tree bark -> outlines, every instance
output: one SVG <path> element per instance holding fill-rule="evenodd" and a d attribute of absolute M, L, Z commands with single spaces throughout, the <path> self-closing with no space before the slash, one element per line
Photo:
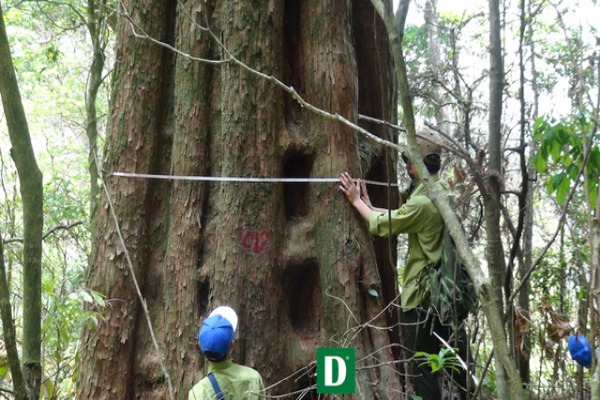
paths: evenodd
<path fill-rule="evenodd" d="M 390 287 L 388 261 L 378 266 L 371 239 L 362 222 L 337 191 L 337 184 L 245 183 L 230 182 L 210 183 L 106 177 L 108 195 L 114 204 L 127 249 L 142 291 L 164 360 L 158 359 L 126 266 L 126 258 L 110 216 L 107 194 L 103 194 L 96 224 L 89 287 L 105 294 L 110 302 L 97 329 L 86 329 L 77 385 L 78 397 L 99 399 L 168 398 L 168 389 L 160 363 L 164 364 L 173 380 L 174 398 L 184 399 L 194 382 L 205 376 L 205 364 L 197 349 L 197 333 L 202 319 L 217 305 L 231 305 L 240 315 L 234 360 L 259 370 L 274 395 L 301 390 L 313 393 L 316 347 L 357 347 L 357 395 L 363 398 L 397 399 L 401 388 L 391 349 L 398 340 L 388 328 L 394 316 L 385 311 L 388 299 L 396 297 L 395 280 Z M 361 162 L 358 137 L 350 128 L 307 111 L 267 80 L 232 62 L 215 64 L 198 62 L 134 35 L 127 20 L 120 27 L 104 170 L 171 175 L 210 175 L 220 177 L 337 177 L 342 170 L 385 180 L 389 170 L 382 150 Z M 230 54 L 252 68 L 282 80 L 312 104 L 356 122 L 360 111 L 393 122 L 394 97 L 389 46 L 380 21 L 367 1 L 274 2 L 190 1 L 184 3 L 137 0 L 124 3 L 139 31 L 195 57 L 226 61 Z M 367 282 L 382 288 L 378 297 L 371 296 L 363 285 Z M 210 27 L 229 52 L 224 51 L 204 27 Z M 374 133 L 389 139 L 389 134 L 380 126 Z M 375 44 L 381 52 L 366 51 Z"/>
<path fill-rule="evenodd" d="M 166 187 L 163 183 L 144 180 L 129 182 L 124 179 L 109 178 L 106 183 L 108 193 L 114 205 L 127 249 L 120 244 L 115 225 L 112 220 L 106 195 L 102 195 L 92 243 L 91 265 L 89 284 L 91 288 L 107 295 L 108 305 L 103 311 L 103 320 L 96 329 L 84 329 L 82 336 L 84 345 L 78 379 L 77 397 L 93 399 L 130 398 L 140 395 L 134 381 L 150 392 L 164 380 L 156 363 L 141 365 L 139 358 L 150 359 L 158 357 L 156 352 L 143 346 L 149 339 L 140 305 L 126 261 L 131 258 L 134 271 L 151 311 L 159 292 L 160 284 L 158 279 L 162 274 L 152 273 L 152 264 L 162 261 L 167 246 L 154 233 L 164 222 L 157 217 L 164 208 Z M 173 134 L 163 128 L 167 101 L 165 90 L 169 83 L 162 71 L 169 68 L 173 58 L 170 52 L 148 41 L 136 39 L 127 20 L 120 20 L 120 40 L 117 47 L 112 97 L 107 132 L 104 168 L 108 173 L 115 171 L 128 171 L 141 173 L 160 172 L 154 165 L 168 157 L 168 142 Z M 172 33 L 174 4 L 165 2 L 140 1 L 124 3 L 126 13 L 146 32 L 159 40 L 165 40 Z"/>
<path fill-rule="evenodd" d="M 524 44 L 526 25 L 525 0 L 521 0 L 520 5 L 519 56 L 519 92 L 520 114 L 520 137 L 519 156 L 522 180 L 520 193 L 518 195 L 519 217 L 509 261 L 509 265 L 514 265 L 517 258 L 516 263 L 519 267 L 519 276 L 522 278 L 531 265 L 532 257 L 533 213 L 533 196 L 530 184 L 530 174 L 534 173 L 533 167 L 527 163 L 525 154 L 526 144 L 525 136 L 528 117 L 526 109 L 525 93 L 526 83 L 525 75 L 526 65 L 524 58 Z M 528 281 L 522 287 L 518 296 L 518 305 L 515 309 L 514 304 L 509 304 L 513 321 L 510 326 L 513 337 L 515 359 L 519 370 L 520 378 L 524 388 L 530 387 L 530 368 L 529 359 L 531 342 L 529 331 L 530 312 L 529 308 L 530 282 Z M 521 248 L 523 257 L 518 257 Z M 511 279 L 509 287 L 513 287 Z M 507 278 L 512 278 L 512 273 Z"/>
<path fill-rule="evenodd" d="M 424 15 L 428 34 L 428 64 L 431 70 L 433 77 L 431 85 L 431 101 L 435 108 L 435 115 L 438 128 L 445 133 L 449 133 L 451 128 L 446 111 L 446 102 L 444 99 L 444 92 L 442 89 L 441 82 L 445 82 L 442 69 L 440 53 L 440 42 L 438 28 L 439 22 L 437 14 L 437 0 L 427 0 L 425 7 Z"/>
<path fill-rule="evenodd" d="M 484 197 L 488 243 L 486 247 L 486 257 L 490 265 L 490 270 L 496 293 L 497 300 L 502 309 L 503 300 L 502 291 L 506 267 L 504 260 L 504 253 L 500 235 L 501 199 L 501 189 L 503 177 L 502 158 L 502 147 L 501 143 L 502 135 L 501 117 L 502 113 L 502 97 L 504 78 L 502 55 L 502 48 L 500 36 L 500 20 L 499 5 L 497 0 L 489 0 L 490 16 L 490 81 L 489 85 L 490 97 L 488 125 L 488 185 L 488 189 Z"/>
<path fill-rule="evenodd" d="M 600 275 L 600 201 L 597 202 L 595 218 L 592 219 L 591 224 L 591 238 L 590 242 L 591 252 L 591 265 L 592 277 L 594 284 L 592 288 L 592 296 L 593 302 L 597 308 L 600 303 L 600 292 L 598 278 Z M 591 399 L 596 400 L 600 399 L 600 368 L 598 365 L 597 353 L 595 350 L 592 357 L 593 363 L 591 374 Z M 597 329 L 591 329 L 592 335 L 596 333 Z M 593 349 L 595 349 L 593 339 L 591 339 Z"/>
<path fill-rule="evenodd" d="M 15 163 L 19 178 L 20 190 L 23 206 L 23 334 L 22 355 L 25 379 L 30 396 L 39 393 L 42 372 L 41 361 L 41 270 L 43 215 L 43 197 L 42 174 L 38 167 L 33 150 L 26 118 L 19 90 L 5 27 L 1 2 L 0 5 L 0 82 L 0 91 L 8 128 L 11 145 L 11 155 Z"/>
<path fill-rule="evenodd" d="M 29 399 L 27 392 L 26 385 L 21 367 L 19 354 L 17 346 L 17 339 L 16 334 L 10 301 L 10 292 L 4 260 L 4 253 L 3 240 L 0 234 L 0 310 L 2 321 L 3 333 L 3 337 L 6 347 L 7 357 L 12 379 L 15 398 L 19 400 Z"/>
<path fill-rule="evenodd" d="M 501 144 L 502 132 L 501 118 L 502 112 L 502 97 L 504 81 L 501 36 L 501 20 L 498 0 L 489 0 L 490 48 L 490 81 L 489 85 L 490 97 L 488 127 L 488 170 L 487 189 L 483 194 L 487 237 L 486 256 L 495 293 L 495 298 L 500 310 L 504 310 L 502 291 L 504 285 L 506 270 L 503 247 L 500 230 L 501 206 L 501 187 L 503 183 L 502 154 L 502 148 Z M 514 388 L 519 376 L 510 376 L 510 371 L 517 372 L 515 368 L 508 369 L 496 359 L 497 392 L 501 398 L 508 398 L 510 392 L 511 398 L 517 398 Z"/>
<path fill-rule="evenodd" d="M 600 199 L 597 199 L 595 209 L 590 210 L 594 216 L 591 221 L 590 225 L 591 241 L 590 239 L 591 261 L 591 272 L 590 280 L 592 283 L 591 288 L 592 306 L 592 310 L 597 310 L 600 306 Z M 595 349 L 592 356 L 593 366 L 591 372 L 591 384 L 592 400 L 600 400 L 600 368 L 598 364 L 598 354 Z M 590 336 L 594 337 L 597 333 L 596 325 L 593 323 L 594 313 L 590 311 L 589 315 L 592 328 L 592 332 Z M 600 85 L 600 56 L 596 61 L 596 75 L 598 84 Z M 600 93 L 597 93 L 595 111 L 595 115 L 598 115 L 600 108 Z M 595 120 L 591 137 L 598 133 L 599 123 L 598 119 Z M 597 349 L 596 341 L 592 341 L 592 348 Z M 598 192 L 600 192 L 600 183 L 598 183 Z"/>

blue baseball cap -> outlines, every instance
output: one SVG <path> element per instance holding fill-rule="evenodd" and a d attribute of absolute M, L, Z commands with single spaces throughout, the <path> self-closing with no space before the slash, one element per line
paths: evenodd
<path fill-rule="evenodd" d="M 201 350 L 210 361 L 220 361 L 224 359 L 230 347 L 234 334 L 234 328 L 228 319 L 219 314 L 215 314 L 210 316 L 203 321 L 198 337 Z"/>
<path fill-rule="evenodd" d="M 570 335 L 568 342 L 568 346 L 571 357 L 574 360 L 579 364 L 589 369 L 591 365 L 592 351 L 591 346 L 587 340 L 584 335 Z"/>

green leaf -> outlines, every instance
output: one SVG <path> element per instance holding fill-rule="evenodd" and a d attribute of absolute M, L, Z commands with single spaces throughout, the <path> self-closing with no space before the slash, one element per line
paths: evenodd
<path fill-rule="evenodd" d="M 575 181 L 576 180 L 579 173 L 579 168 L 575 163 L 571 164 L 566 168 L 566 171 L 571 181 Z"/>
<path fill-rule="evenodd" d="M 554 163 L 558 163 L 562 156 L 562 149 L 563 151 L 562 145 L 560 142 L 555 140 L 551 142 L 550 155 L 552 156 L 552 160 Z"/>
<path fill-rule="evenodd" d="M 561 180 L 561 181 L 557 188 L 557 202 L 562 205 L 564 204 L 569 193 L 571 188 L 571 181 L 565 177 Z"/>
<path fill-rule="evenodd" d="M 96 303 L 101 307 L 105 307 L 106 304 L 104 298 L 105 300 L 105 296 L 99 292 L 92 290 L 90 290 L 90 294 L 93 298 Z"/>
<path fill-rule="evenodd" d="M 532 163 L 536 170 L 536 171 L 541 172 L 545 172 L 547 169 L 548 165 L 546 159 L 542 156 L 541 152 L 538 151 L 535 155 L 532 160 Z"/>
<path fill-rule="evenodd" d="M 47 379 L 40 387 L 40 398 L 52 399 L 55 398 L 55 388 L 52 380 L 51 379 Z"/>
<path fill-rule="evenodd" d="M 556 129 L 555 141 L 558 142 L 561 147 L 571 142 L 571 138 L 574 136 L 571 134 L 571 130 L 566 127 L 566 126 L 562 124 L 557 124 Z"/>
<path fill-rule="evenodd" d="M 600 169 L 600 148 L 598 147 L 593 147 L 591 150 L 589 157 L 588 164 L 588 168 L 594 169 L 592 170 L 597 173 Z"/>
<path fill-rule="evenodd" d="M 87 303 L 94 303 L 94 300 L 92 296 L 85 290 L 80 290 L 79 293 L 83 301 Z"/>
<path fill-rule="evenodd" d="M 550 193 L 552 193 L 557 190 L 557 189 L 565 178 L 565 173 L 559 173 L 551 178 L 548 183 L 548 189 Z"/>
<path fill-rule="evenodd" d="M 540 140 L 544 132 L 547 128 L 548 124 L 545 119 L 544 117 L 539 117 L 534 121 L 533 128 L 534 132 L 533 139 L 536 140 Z"/>
<path fill-rule="evenodd" d="M 0 356 L 0 379 L 4 379 L 6 375 L 9 370 L 8 358 L 7 355 L 4 355 Z"/>
<path fill-rule="evenodd" d="M 598 184 L 596 183 L 590 187 L 589 194 L 590 208 L 593 209 L 597 203 L 598 195 Z"/>

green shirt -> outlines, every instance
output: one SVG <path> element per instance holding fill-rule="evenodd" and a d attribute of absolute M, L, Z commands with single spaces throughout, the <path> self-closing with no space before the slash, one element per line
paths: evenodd
<path fill-rule="evenodd" d="M 265 394 L 265 390 L 263 381 L 259 373 L 252 368 L 234 363 L 230 360 L 218 362 L 209 363 L 209 372 L 213 373 L 226 400 L 260 400 Z M 188 400 L 212 400 L 216 399 L 216 394 L 208 377 L 204 377 L 201 381 L 194 386 L 188 395 Z"/>
<path fill-rule="evenodd" d="M 424 185 L 419 181 L 413 181 L 415 186 L 405 203 L 398 209 L 391 211 L 391 230 L 390 226 L 390 217 L 387 212 L 381 213 L 372 213 L 369 222 L 371 233 L 380 236 L 387 236 L 393 234 L 408 233 L 408 258 L 402 274 L 403 284 L 401 295 L 401 304 L 404 311 L 417 307 L 423 300 L 428 290 L 427 274 L 425 270 L 427 266 L 436 266 L 441 258 L 443 221 L 437 208 L 427 195 Z M 448 190 L 436 174 L 431 176 L 444 194 Z"/>

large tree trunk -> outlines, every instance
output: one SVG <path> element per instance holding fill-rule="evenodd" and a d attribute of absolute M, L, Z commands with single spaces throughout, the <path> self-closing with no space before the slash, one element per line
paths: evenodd
<path fill-rule="evenodd" d="M 89 286 L 107 295 L 109 304 L 103 311 L 105 319 L 96 329 L 85 329 L 78 382 L 78 397 L 98 399 L 169 398 L 167 379 L 172 379 L 175 398 L 185 398 L 193 383 L 205 375 L 196 338 L 201 319 L 214 307 L 225 303 L 237 309 L 240 319 L 234 360 L 258 369 L 275 395 L 305 389 L 316 383 L 312 369 L 317 347 L 357 347 L 357 379 L 360 398 L 399 398 L 400 385 L 390 346 L 399 340 L 391 330 L 366 328 L 364 322 L 386 328 L 395 318 L 395 312 L 382 312 L 387 302 L 397 295 L 391 261 L 383 256 L 378 267 L 372 241 L 360 219 L 337 191 L 337 184 L 303 184 L 219 182 L 208 183 L 107 177 L 107 191 L 114 205 L 129 257 L 120 243 L 105 192 L 102 197 L 95 232 Z M 262 177 L 336 177 L 344 169 L 385 181 L 393 158 L 376 151 L 360 163 L 358 137 L 352 129 L 307 111 L 270 82 L 233 63 L 215 65 L 194 61 L 133 35 L 128 21 L 121 22 L 108 133 L 105 170 L 157 174 Z M 357 122 L 359 112 L 391 121 L 395 112 L 390 52 L 382 25 L 368 1 L 275 2 L 191 1 L 184 3 L 135 0 L 125 3 L 133 21 L 149 35 L 196 57 L 227 60 L 228 56 L 208 33 L 195 23 L 208 25 L 234 56 L 252 68 L 285 81 L 315 106 Z M 131 259 L 164 360 L 162 367 L 128 269 L 127 258 Z M 370 296 L 365 288 L 367 281 L 381 288 L 379 297 Z M 383 127 L 372 131 L 387 138 Z"/>

